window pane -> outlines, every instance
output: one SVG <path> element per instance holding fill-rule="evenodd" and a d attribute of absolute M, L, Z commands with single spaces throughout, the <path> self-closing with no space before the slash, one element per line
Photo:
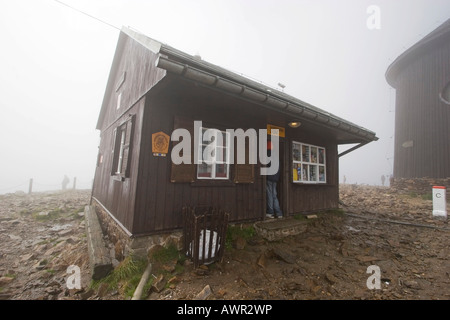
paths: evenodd
<path fill-rule="evenodd" d="M 293 165 L 293 181 L 301 181 L 302 179 L 301 164 L 295 163 Z"/>
<path fill-rule="evenodd" d="M 304 181 L 308 181 L 309 176 L 308 171 L 308 165 L 304 164 L 302 164 L 302 180 Z"/>
<path fill-rule="evenodd" d="M 299 144 L 293 143 L 293 160 L 296 161 L 301 161 L 301 149 Z"/>
<path fill-rule="evenodd" d="M 302 161 L 305 162 L 310 162 L 310 150 L 309 146 L 302 145 Z"/>
<path fill-rule="evenodd" d="M 216 153 L 216 157 L 217 161 L 226 163 L 230 163 L 229 162 L 228 156 L 229 156 L 228 152 L 229 134 L 225 132 L 218 132 L 222 134 L 222 145 L 217 145 Z"/>
<path fill-rule="evenodd" d="M 201 128 L 202 136 L 200 137 L 199 154 L 199 161 L 200 163 L 197 168 L 197 178 L 228 178 L 229 165 L 228 162 L 229 152 L 228 148 L 229 138 L 229 134 L 220 130 L 207 128 Z"/>
<path fill-rule="evenodd" d="M 314 147 L 309 148 L 312 150 L 310 150 L 311 154 L 311 159 L 310 159 L 312 163 L 317 163 L 317 149 L 318 148 Z"/>
<path fill-rule="evenodd" d="M 201 163 L 202 164 L 198 164 L 198 177 L 207 178 L 211 178 L 212 176 L 212 166 L 211 164 Z"/>
<path fill-rule="evenodd" d="M 226 132 L 220 132 L 220 131 L 217 133 L 222 134 L 222 144 L 218 144 L 218 146 L 221 146 L 226 147 L 228 143 L 228 136 Z"/>
<path fill-rule="evenodd" d="M 209 128 L 211 129 L 206 129 L 205 133 L 203 137 L 203 143 L 206 144 L 210 144 L 213 146 L 222 146 L 223 144 L 223 139 L 221 136 L 221 131 L 218 131 L 220 130 Z"/>
<path fill-rule="evenodd" d="M 121 164 L 120 173 L 126 173 L 126 169 L 128 164 L 129 150 L 129 148 L 127 147 L 126 146 L 123 150 L 123 154 Z"/>
<path fill-rule="evenodd" d="M 216 158 L 215 157 L 216 162 L 221 163 L 227 163 L 227 149 L 223 147 L 217 147 L 216 150 L 215 154 Z"/>
<path fill-rule="evenodd" d="M 318 151 L 319 153 L 319 164 L 324 164 L 325 162 L 325 149 L 321 148 L 320 147 Z"/>
<path fill-rule="evenodd" d="M 309 168 L 309 180 L 312 181 L 317 181 L 317 166 L 315 165 L 310 165 Z"/>
<path fill-rule="evenodd" d="M 219 178 L 227 178 L 227 164 L 216 164 L 216 177 Z"/>
<path fill-rule="evenodd" d="M 215 130 L 206 128 L 201 128 L 201 132 L 202 132 L 201 136 L 199 138 L 200 143 L 199 144 L 199 153 L 198 155 L 199 161 L 205 160 L 209 162 L 212 161 L 211 157 L 214 157 L 215 149 L 214 151 L 215 145 Z M 204 150 L 208 147 L 206 156 L 204 152 Z M 201 147 L 201 151 L 200 153 L 200 149 Z"/>
<path fill-rule="evenodd" d="M 202 145 L 201 148 L 201 152 L 198 156 L 199 158 L 199 162 L 213 163 L 215 159 L 216 150 L 210 146 L 204 145 Z M 205 154 L 205 150 L 206 148 L 206 152 Z"/>
<path fill-rule="evenodd" d="M 319 166 L 319 180 L 320 182 L 324 182 L 326 181 L 325 174 L 325 167 L 323 166 Z"/>
<path fill-rule="evenodd" d="M 121 130 L 120 132 L 121 136 L 120 145 L 117 168 L 116 173 L 122 173 L 122 169 L 123 155 L 125 139 L 125 130 Z"/>
<path fill-rule="evenodd" d="M 128 120 L 124 129 L 125 130 L 126 130 L 125 140 L 124 144 L 126 145 L 130 144 L 132 129 L 132 121 L 130 120 Z"/>

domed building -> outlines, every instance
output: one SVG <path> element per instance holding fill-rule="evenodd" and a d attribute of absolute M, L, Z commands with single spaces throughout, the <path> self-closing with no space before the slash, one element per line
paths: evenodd
<path fill-rule="evenodd" d="M 388 68 L 386 72 L 387 82 L 396 89 L 395 140 L 393 183 L 407 179 L 416 184 L 423 183 L 427 188 L 430 184 L 448 184 L 450 175 L 450 19 L 449 19 L 399 56 Z"/>

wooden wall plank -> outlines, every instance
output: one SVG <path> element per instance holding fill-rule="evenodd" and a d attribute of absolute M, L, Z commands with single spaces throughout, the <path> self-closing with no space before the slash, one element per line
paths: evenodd
<path fill-rule="evenodd" d="M 143 175 L 139 182 L 139 191 L 137 195 L 137 202 L 134 232 L 138 234 L 166 231 L 182 227 L 181 209 L 183 205 L 197 206 L 204 205 L 220 206 L 231 213 L 230 221 L 255 221 L 265 217 L 265 180 L 260 174 L 260 165 L 255 165 L 255 183 L 245 184 L 233 184 L 225 186 L 206 186 L 193 183 L 171 183 L 169 178 L 170 174 L 170 157 L 164 160 L 153 157 L 150 151 L 151 144 L 141 144 L 142 160 L 140 171 Z M 227 96 L 215 94 L 210 96 L 207 89 L 196 87 L 183 87 L 180 83 L 180 87 L 172 87 L 171 91 L 147 98 L 143 134 L 150 135 L 155 132 L 163 131 L 170 135 L 173 128 L 173 117 L 178 116 L 190 116 L 195 120 L 202 120 L 204 124 L 220 125 L 219 129 L 228 128 L 264 128 L 272 114 L 257 114 L 258 108 L 249 105 L 242 107 L 243 102 Z M 329 182 L 326 186 L 295 185 L 290 182 L 290 176 L 285 178 L 290 192 L 285 194 L 287 214 L 333 207 L 337 207 L 338 187 L 338 177 L 334 168 L 337 164 L 337 147 L 328 138 L 307 134 L 301 131 L 291 131 L 285 141 L 286 156 L 290 156 L 289 146 L 291 139 L 327 147 L 327 174 Z M 285 171 L 291 170 L 290 159 L 285 159 L 289 167 Z M 229 173 L 233 173 L 232 166 Z"/>

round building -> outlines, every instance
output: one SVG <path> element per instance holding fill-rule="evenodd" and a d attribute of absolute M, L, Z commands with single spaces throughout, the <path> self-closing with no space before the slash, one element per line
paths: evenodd
<path fill-rule="evenodd" d="M 423 179 L 434 180 L 433 183 L 449 183 L 450 175 L 450 19 L 401 54 L 386 70 L 386 80 L 396 91 L 394 163 L 394 180 L 418 180 Z"/>

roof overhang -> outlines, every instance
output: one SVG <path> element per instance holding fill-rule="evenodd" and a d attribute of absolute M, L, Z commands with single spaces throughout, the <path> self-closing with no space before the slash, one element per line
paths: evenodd
<path fill-rule="evenodd" d="M 393 63 L 389 65 L 389 66 L 385 74 L 385 78 L 391 87 L 396 88 L 398 75 L 403 69 L 411 63 L 418 58 L 422 56 L 434 48 L 438 46 L 448 44 L 450 40 L 450 18 L 446 21 L 408 49 L 395 59 Z"/>
<path fill-rule="evenodd" d="M 270 110 L 274 110 L 300 120 L 314 123 L 321 126 L 330 128 L 334 131 L 341 131 L 347 133 L 348 141 L 342 141 L 342 143 L 366 143 L 378 140 L 374 132 L 371 131 L 338 117 L 277 90 L 260 84 L 254 81 L 230 72 L 193 57 L 162 47 L 160 56 L 156 62 L 157 67 L 164 69 L 168 72 L 211 88 L 225 92 L 241 98 L 258 104 Z"/>
<path fill-rule="evenodd" d="M 285 114 L 320 127 L 325 127 L 343 137 L 337 142 L 341 144 L 354 143 L 367 143 L 378 140 L 374 132 L 343 119 L 285 93 L 210 63 L 169 46 L 146 36 L 127 27 L 123 27 L 120 34 L 103 102 L 102 108 L 96 128 L 100 129 L 107 102 L 107 93 L 110 92 L 114 75 L 121 57 L 126 37 L 130 37 L 158 56 L 156 67 L 164 69 L 170 74 L 224 92 L 255 103 L 265 108 Z"/>

